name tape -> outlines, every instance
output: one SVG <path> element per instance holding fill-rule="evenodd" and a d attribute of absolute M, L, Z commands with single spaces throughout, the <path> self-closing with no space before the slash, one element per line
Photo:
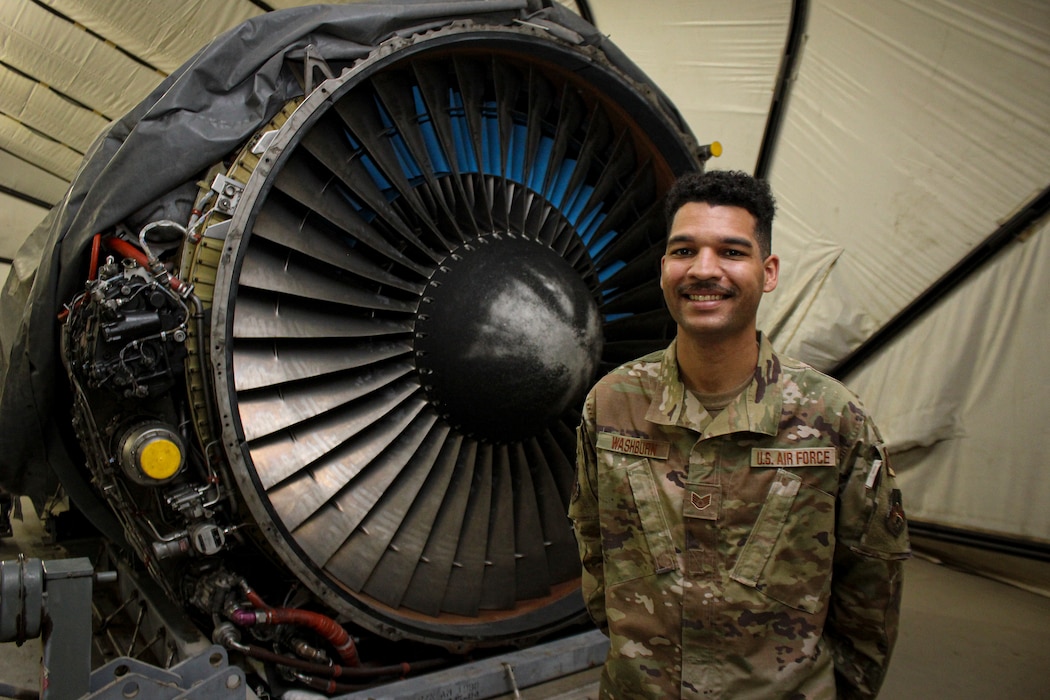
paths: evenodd
<path fill-rule="evenodd" d="M 832 467 L 837 466 L 837 450 L 833 447 L 817 448 L 765 449 L 754 447 L 751 451 L 751 467 Z"/>
<path fill-rule="evenodd" d="M 599 433 L 597 437 L 597 448 L 620 453 L 644 457 L 651 457 L 657 459 L 668 459 L 670 443 L 609 433 Z"/>

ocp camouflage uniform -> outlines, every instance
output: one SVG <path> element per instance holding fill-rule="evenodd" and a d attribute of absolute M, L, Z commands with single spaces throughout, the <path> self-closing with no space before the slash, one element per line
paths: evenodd
<path fill-rule="evenodd" d="M 751 385 L 713 419 L 680 381 L 674 346 L 622 366 L 601 380 L 589 394 L 578 436 L 578 480 L 570 507 L 583 564 L 583 592 L 591 617 L 612 641 L 601 679 L 602 698 L 874 698 L 882 681 L 897 634 L 903 560 L 910 553 L 902 506 L 877 429 L 845 386 L 806 365 L 777 355 L 760 333 L 760 358 Z"/>

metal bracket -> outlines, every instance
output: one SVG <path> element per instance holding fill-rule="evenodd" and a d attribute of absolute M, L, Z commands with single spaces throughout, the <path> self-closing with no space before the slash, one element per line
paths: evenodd
<path fill-rule="evenodd" d="M 245 185 L 237 181 L 222 174 L 217 174 L 212 183 L 211 188 L 217 195 L 217 200 L 215 206 L 217 210 L 227 215 L 232 215 L 238 204 Z"/>
<path fill-rule="evenodd" d="M 304 48 L 302 57 L 303 63 L 303 80 L 304 94 L 309 95 L 318 84 L 334 77 L 332 70 L 313 44 L 309 44 Z M 319 72 L 322 78 L 315 83 L 315 72 Z"/>
<path fill-rule="evenodd" d="M 231 220 L 227 219 L 208 226 L 204 231 L 202 237 L 206 239 L 224 241 L 229 231 Z"/>
<path fill-rule="evenodd" d="M 274 139 L 279 132 L 279 130 L 274 129 L 263 133 L 258 136 L 251 145 L 251 153 L 254 155 L 262 155 L 267 150 Z"/>
<path fill-rule="evenodd" d="M 89 692 L 82 700 L 125 700 L 129 698 L 145 698 L 162 700 L 175 699 L 217 700 L 227 698 L 247 698 L 249 693 L 244 672 L 240 668 L 229 665 L 226 650 L 219 646 L 213 646 L 202 653 L 166 670 L 132 658 L 124 657 L 116 659 L 94 671 L 91 675 Z"/>

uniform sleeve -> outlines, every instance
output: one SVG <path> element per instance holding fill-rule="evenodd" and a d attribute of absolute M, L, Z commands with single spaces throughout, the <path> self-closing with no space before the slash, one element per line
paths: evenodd
<path fill-rule="evenodd" d="M 607 634 L 608 628 L 605 610 L 605 592 L 603 558 L 597 495 L 597 485 L 596 430 L 594 416 L 594 400 L 592 392 L 585 404 L 583 418 L 577 432 L 577 454 L 576 477 L 568 513 L 573 523 L 582 567 L 581 587 L 588 613 L 597 626 Z"/>
<path fill-rule="evenodd" d="M 900 490 L 896 486 L 886 453 L 874 427 L 868 420 L 865 426 L 866 439 L 857 443 L 851 453 L 851 467 L 842 475 L 845 479 L 841 493 L 830 609 L 825 631 L 835 664 L 838 698 L 875 698 L 884 678 L 898 633 L 903 562 L 911 553 Z"/>

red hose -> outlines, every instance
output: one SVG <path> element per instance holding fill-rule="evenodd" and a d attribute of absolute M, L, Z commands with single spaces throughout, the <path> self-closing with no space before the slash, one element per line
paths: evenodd
<path fill-rule="evenodd" d="M 143 251 L 128 242 L 118 238 L 108 237 L 101 241 L 109 250 L 125 258 L 130 258 L 134 260 L 146 270 L 150 270 L 150 266 L 148 258 Z M 182 293 L 186 286 L 178 277 L 170 276 L 168 282 L 170 287 L 177 293 Z"/>
<path fill-rule="evenodd" d="M 253 612 L 241 610 L 235 611 L 231 617 L 235 623 L 246 626 L 254 624 L 290 624 L 308 627 L 324 637 L 330 642 L 345 665 L 352 667 L 359 666 L 360 662 L 356 647 L 351 637 L 341 625 L 325 615 L 295 608 L 269 608 L 257 610 Z"/>
<path fill-rule="evenodd" d="M 93 236 L 87 281 L 92 281 L 97 277 L 98 262 L 101 244 L 101 234 L 96 234 Z M 70 312 L 70 308 L 66 308 L 58 313 L 58 321 L 65 324 Z M 84 302 L 82 298 L 78 303 L 77 306 Z"/>
<path fill-rule="evenodd" d="M 325 637 L 335 648 L 337 653 L 346 665 L 353 667 L 358 666 L 360 662 L 356 648 L 352 639 L 343 627 L 327 616 L 309 611 L 292 608 L 278 608 L 264 611 L 268 622 L 272 624 L 295 624 L 309 627 Z"/>
<path fill-rule="evenodd" d="M 247 584 L 247 582 L 242 580 L 241 585 L 242 591 L 249 602 L 254 608 L 266 610 L 268 609 L 272 609 L 272 607 L 266 603 L 256 591 Z"/>
<path fill-rule="evenodd" d="M 384 677 L 406 677 L 412 674 L 449 665 L 448 659 L 431 659 L 380 666 L 363 666 L 351 668 L 337 665 L 325 665 L 275 653 L 257 645 L 231 646 L 256 659 L 330 678 L 343 678 L 351 680 L 369 681 Z"/>
<path fill-rule="evenodd" d="M 99 256 L 101 244 L 101 234 L 95 234 L 92 240 L 91 256 L 90 259 L 88 281 L 92 281 L 96 278 L 97 274 Z"/>
<path fill-rule="evenodd" d="M 131 258 L 148 270 L 149 266 L 148 259 L 145 253 L 133 245 L 119 238 L 107 237 L 103 241 L 106 248 L 124 258 Z"/>

